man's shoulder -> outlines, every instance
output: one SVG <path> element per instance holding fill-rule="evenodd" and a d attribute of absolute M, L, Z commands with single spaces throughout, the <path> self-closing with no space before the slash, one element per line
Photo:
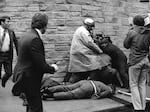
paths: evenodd
<path fill-rule="evenodd" d="M 33 40 L 38 39 L 36 34 L 35 34 L 32 32 L 29 31 L 27 32 L 22 33 L 22 35 L 19 41 L 21 42 L 28 43 L 28 44 L 32 42 Z"/>
<path fill-rule="evenodd" d="M 88 30 L 83 26 L 79 26 L 81 27 L 78 27 L 75 33 L 76 34 L 89 34 Z"/>
<path fill-rule="evenodd" d="M 87 29 L 83 26 L 79 26 L 81 27 L 78 27 L 76 31 L 85 31 Z"/>
<path fill-rule="evenodd" d="M 31 31 L 26 32 L 22 33 L 22 36 L 28 39 L 31 39 L 32 40 L 38 37 L 39 36 L 35 33 Z"/>
<path fill-rule="evenodd" d="M 136 30 L 132 29 L 133 30 L 129 30 L 127 36 L 128 38 L 132 38 L 137 36 L 140 35 Z"/>

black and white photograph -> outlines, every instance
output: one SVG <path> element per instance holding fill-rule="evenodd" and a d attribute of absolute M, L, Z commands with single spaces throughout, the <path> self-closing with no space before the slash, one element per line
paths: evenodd
<path fill-rule="evenodd" d="M 0 0 L 0 112 L 150 112 L 150 0 Z"/>

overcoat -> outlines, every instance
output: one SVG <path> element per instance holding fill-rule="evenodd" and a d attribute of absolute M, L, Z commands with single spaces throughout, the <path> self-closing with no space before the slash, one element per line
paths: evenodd
<path fill-rule="evenodd" d="M 83 72 L 90 71 L 98 69 L 101 69 L 102 67 L 107 65 L 107 63 L 103 60 L 101 56 L 103 54 L 99 54 L 92 49 L 94 48 L 98 49 L 98 47 L 94 42 L 94 41 L 91 36 L 88 30 L 83 26 L 82 26 L 78 28 L 75 32 L 73 36 L 72 42 L 71 44 L 70 55 L 70 59 L 69 63 L 68 72 Z"/>

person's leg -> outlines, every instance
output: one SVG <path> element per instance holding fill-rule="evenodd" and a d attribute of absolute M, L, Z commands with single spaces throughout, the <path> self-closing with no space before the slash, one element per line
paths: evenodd
<path fill-rule="evenodd" d="M 52 87 L 51 87 L 47 90 L 51 93 L 60 92 L 64 92 L 71 91 L 79 87 L 80 87 L 80 80 L 79 82 L 67 85 L 60 85 Z"/>
<path fill-rule="evenodd" d="M 91 94 L 94 94 L 94 89 L 89 79 L 89 82 L 88 80 L 84 82 L 83 82 L 80 87 L 72 91 L 70 91 L 74 94 L 74 98 L 77 99 L 85 98 L 89 98 L 93 95 Z"/>
<path fill-rule="evenodd" d="M 100 72 L 100 70 L 96 69 L 98 70 L 94 70 L 89 73 L 89 75 L 88 79 L 93 80 L 100 80 L 101 79 L 100 75 L 101 77 Z"/>
<path fill-rule="evenodd" d="M 43 108 L 42 103 L 41 96 L 39 92 L 34 95 L 31 95 L 27 93 L 29 92 L 25 92 L 26 98 L 28 102 L 27 108 L 27 112 L 43 112 Z"/>
<path fill-rule="evenodd" d="M 93 74 L 90 74 L 89 79 L 97 81 L 100 81 L 106 84 L 116 84 L 120 83 L 120 80 L 116 80 L 118 79 L 117 74 L 117 70 L 113 68 L 110 66 L 111 67 L 106 67 L 101 70 L 96 70 L 91 73 Z M 121 82 L 122 84 L 122 81 Z"/>
<path fill-rule="evenodd" d="M 149 62 L 147 58 L 144 58 L 141 62 L 129 68 L 129 77 L 131 90 L 132 96 L 133 105 L 135 110 L 145 111 L 145 106 L 146 104 L 145 105 L 146 100 L 145 102 L 146 94 L 146 79 L 147 69 L 149 69 L 150 65 L 149 67 Z"/>
<path fill-rule="evenodd" d="M 149 72 L 150 66 L 150 65 L 149 61 L 146 57 L 143 61 L 144 64 L 143 65 L 141 74 L 139 80 L 139 91 L 142 104 L 142 110 L 145 110 L 146 106 L 146 81 L 147 73 Z"/>
<path fill-rule="evenodd" d="M 36 77 L 24 77 L 24 93 L 26 97 L 28 103 L 27 108 L 27 112 L 43 112 L 43 108 L 41 96 L 40 89 L 40 85 L 39 81 L 34 78 Z M 24 75 L 26 75 L 25 73 Z"/>
<path fill-rule="evenodd" d="M 87 81 L 85 82 L 84 80 L 84 83 L 81 83 L 81 86 L 71 91 L 65 92 L 60 92 L 54 93 L 54 99 L 57 100 L 65 100 L 76 99 L 87 98 L 91 97 L 91 96 L 93 93 L 93 88 L 90 82 L 91 81 Z"/>
<path fill-rule="evenodd" d="M 67 71 L 63 81 L 65 83 L 69 82 L 70 76 L 71 78 L 72 73 L 68 72 Z"/>
<path fill-rule="evenodd" d="M 4 66 L 5 74 L 6 77 L 10 77 L 12 74 L 12 61 L 10 60 L 8 60 L 4 62 Z"/>
<path fill-rule="evenodd" d="M 117 68 L 118 68 L 118 71 L 120 76 L 123 83 L 123 87 L 128 88 L 129 88 L 129 78 L 128 74 L 126 70 L 127 68 L 126 69 L 127 65 L 125 63 L 121 63 Z"/>
<path fill-rule="evenodd" d="M 79 72 L 77 73 L 72 73 L 70 78 L 69 81 L 71 83 L 75 83 L 81 80 L 86 80 L 88 78 L 89 74 L 89 72 Z"/>
<path fill-rule="evenodd" d="M 8 60 L 4 61 L 4 65 L 3 63 L 4 66 L 5 74 L 2 78 L 2 85 L 4 88 L 7 81 L 9 78 L 10 76 L 11 78 L 12 72 L 12 61 L 11 60 Z"/>
<path fill-rule="evenodd" d="M 131 91 L 132 96 L 131 97 L 134 109 L 137 110 L 141 110 L 142 108 L 142 106 L 140 96 L 138 84 L 139 77 L 141 70 L 141 69 L 136 66 L 131 66 L 129 69 L 129 80 Z"/>
<path fill-rule="evenodd" d="M 53 94 L 53 98 L 56 100 L 69 100 L 74 99 L 74 96 L 71 91 L 67 91 L 69 92 L 57 92 Z"/>
<path fill-rule="evenodd" d="M 109 80 L 113 78 L 109 78 L 111 77 L 107 68 L 104 68 L 106 69 L 98 70 L 90 74 L 89 78 L 90 80 L 101 81 L 106 84 L 110 84 L 108 83 L 113 82 Z"/>
<path fill-rule="evenodd" d="M 146 104 L 146 81 L 147 69 L 143 69 L 140 75 L 139 82 L 139 91 L 142 105 L 142 110 L 145 110 Z"/>
<path fill-rule="evenodd" d="M 42 96 L 43 100 L 46 100 L 46 98 L 53 98 L 54 96 L 54 99 L 56 95 L 56 99 L 68 99 L 72 98 L 72 94 L 71 91 L 75 89 L 80 87 L 80 84 L 84 82 L 85 81 L 79 81 L 79 82 L 67 85 L 60 85 L 48 88 L 48 89 L 43 92 Z"/>

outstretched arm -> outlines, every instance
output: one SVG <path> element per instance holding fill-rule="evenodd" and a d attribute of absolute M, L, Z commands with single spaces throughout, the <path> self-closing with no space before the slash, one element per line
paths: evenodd
<path fill-rule="evenodd" d="M 38 70 L 42 71 L 44 73 L 54 73 L 55 71 L 55 67 L 51 66 L 49 66 L 46 62 L 44 53 L 44 49 L 42 41 L 38 38 L 34 38 L 36 39 L 32 40 L 31 47 L 31 54 L 33 61 L 34 64 L 37 69 Z"/>
<path fill-rule="evenodd" d="M 81 34 L 81 39 L 82 37 L 81 41 L 82 43 L 94 52 L 98 54 L 101 54 L 102 52 L 102 51 L 96 44 L 95 42 L 94 44 L 94 41 L 89 33 L 85 33 L 85 32 Z"/>

